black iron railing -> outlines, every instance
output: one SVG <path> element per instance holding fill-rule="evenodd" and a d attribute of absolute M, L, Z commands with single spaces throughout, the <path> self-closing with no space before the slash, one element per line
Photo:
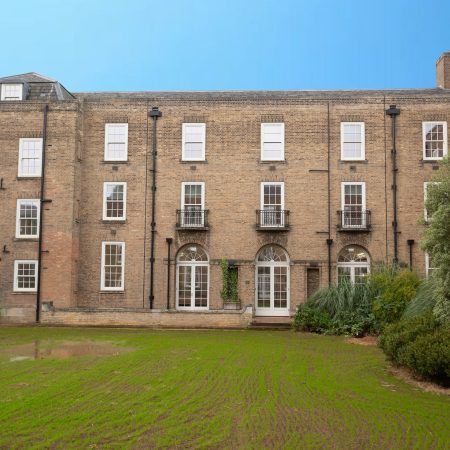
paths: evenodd
<path fill-rule="evenodd" d="M 349 209 L 337 211 L 338 219 L 338 223 L 337 228 L 342 231 L 366 231 L 371 229 L 371 210 L 360 210 L 356 209 Z"/>
<path fill-rule="evenodd" d="M 208 218 L 208 210 L 194 209 L 186 209 L 182 210 L 176 210 L 176 229 L 206 229 L 209 227 Z"/>
<path fill-rule="evenodd" d="M 256 228 L 260 230 L 285 230 L 289 228 L 289 210 L 270 210 L 267 209 L 263 210 L 256 210 Z"/>

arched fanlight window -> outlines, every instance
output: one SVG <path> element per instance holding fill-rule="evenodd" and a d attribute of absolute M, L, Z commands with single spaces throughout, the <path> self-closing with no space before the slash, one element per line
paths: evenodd
<path fill-rule="evenodd" d="M 362 247 L 355 245 L 350 245 L 341 250 L 338 256 L 337 266 L 338 270 L 338 282 L 342 282 L 344 280 L 350 281 L 352 283 L 363 283 L 370 271 L 370 258 L 368 252 Z"/>
<path fill-rule="evenodd" d="M 269 245 L 262 248 L 257 255 L 256 260 L 256 314 L 263 316 L 289 316 L 289 259 L 287 253 L 280 247 L 276 245 Z"/>
<path fill-rule="evenodd" d="M 177 287 L 176 291 L 177 295 L 177 308 L 195 310 L 208 308 L 209 284 L 209 261 L 208 256 L 204 249 L 200 246 L 195 244 L 191 244 L 184 247 L 178 252 L 177 259 Z"/>
<path fill-rule="evenodd" d="M 202 247 L 198 245 L 187 245 L 180 250 L 178 254 L 178 261 L 181 262 L 204 261 L 208 262 L 208 257 L 206 253 Z"/>
<path fill-rule="evenodd" d="M 285 251 L 280 247 L 276 245 L 269 245 L 260 250 L 257 257 L 257 262 L 288 262 L 288 257 Z"/>

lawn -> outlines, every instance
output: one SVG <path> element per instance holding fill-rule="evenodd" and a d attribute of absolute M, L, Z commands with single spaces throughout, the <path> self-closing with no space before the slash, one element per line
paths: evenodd
<path fill-rule="evenodd" d="M 34 328 L 0 328 L 0 449 L 23 448 L 119 448 L 231 448 L 403 449 L 450 448 L 450 397 L 421 391 L 389 374 L 384 356 L 378 348 L 350 344 L 343 338 L 290 332 L 264 331 L 164 331 L 116 329 Z M 86 342 L 86 355 L 79 351 L 79 341 Z M 108 344 L 126 348 L 121 352 Z M 96 350 L 95 343 L 107 345 Z M 71 351 L 79 356 L 66 357 Z"/>

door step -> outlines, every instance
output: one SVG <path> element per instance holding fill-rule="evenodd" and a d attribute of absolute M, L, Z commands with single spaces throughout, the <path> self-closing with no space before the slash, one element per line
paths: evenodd
<path fill-rule="evenodd" d="M 266 329 L 277 330 L 288 330 L 292 328 L 292 317 L 278 317 L 262 316 L 260 317 L 254 317 L 249 327 L 251 329 L 268 330 Z"/>

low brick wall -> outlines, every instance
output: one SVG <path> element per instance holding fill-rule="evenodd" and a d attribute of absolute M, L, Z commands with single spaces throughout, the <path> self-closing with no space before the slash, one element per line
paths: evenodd
<path fill-rule="evenodd" d="M 35 308 L 19 307 L 0 307 L 0 324 L 31 324 L 35 323 L 36 316 L 36 312 Z"/>
<path fill-rule="evenodd" d="M 177 311 L 121 309 L 110 308 L 106 309 L 88 309 L 81 308 L 59 309 L 48 311 L 43 311 L 41 317 L 41 323 L 49 325 L 88 326 L 128 326 L 166 328 L 245 328 L 250 325 L 253 315 L 253 307 L 249 306 L 237 311 L 226 310 L 197 312 L 183 311 Z"/>

